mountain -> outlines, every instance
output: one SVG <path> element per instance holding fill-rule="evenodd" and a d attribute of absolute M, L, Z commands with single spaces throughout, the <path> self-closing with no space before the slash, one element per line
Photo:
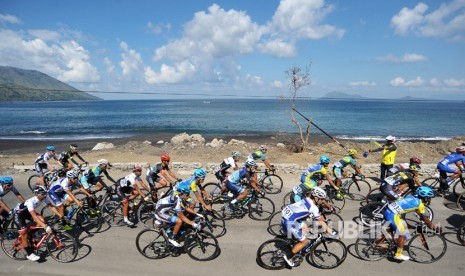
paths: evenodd
<path fill-rule="evenodd" d="M 366 99 L 368 98 L 355 94 L 348 94 L 341 92 L 333 91 L 335 92 L 330 92 L 326 94 L 322 97 L 319 99 Z"/>
<path fill-rule="evenodd" d="M 43 73 L 35 70 L 28 70 L 7 66 L 0 66 L 0 101 L 59 101 L 82 100 L 101 100 L 101 98 L 96 97 L 84 92 L 78 90 L 71 86 Z"/>

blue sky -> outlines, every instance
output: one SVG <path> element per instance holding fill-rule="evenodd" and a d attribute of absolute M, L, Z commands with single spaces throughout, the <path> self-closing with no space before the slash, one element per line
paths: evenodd
<path fill-rule="evenodd" d="M 90 0 L 71 1 L 1 0 L 0 5 L 0 65 L 38 70 L 84 91 L 110 91 L 129 92 L 121 94 L 94 94 L 106 99 L 126 98 L 135 99 L 200 97 L 215 98 L 223 95 L 267 97 L 289 96 L 289 82 L 285 71 L 294 66 L 304 68 L 310 63 L 311 85 L 300 90 L 300 96 L 319 97 L 335 91 L 375 98 L 396 98 L 405 96 L 442 99 L 465 99 L 465 0 L 436 1 L 386 0 L 352 0 L 348 1 L 300 0 L 171 1 L 145 0 L 94 1 Z M 147 95 L 136 92 L 161 93 L 156 95 Z"/>

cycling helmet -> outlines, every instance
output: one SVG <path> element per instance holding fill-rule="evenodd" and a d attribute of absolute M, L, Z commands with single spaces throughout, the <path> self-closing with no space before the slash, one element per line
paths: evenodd
<path fill-rule="evenodd" d="M 46 147 L 46 150 L 49 151 L 55 151 L 55 147 L 52 145 L 50 145 Z"/>
<path fill-rule="evenodd" d="M 323 154 L 320 158 L 320 163 L 323 164 L 329 164 L 330 160 L 330 158 L 328 156 L 324 155 Z"/>
<path fill-rule="evenodd" d="M 70 149 L 73 150 L 77 150 L 78 146 L 77 144 L 70 144 Z"/>
<path fill-rule="evenodd" d="M 260 150 L 263 151 L 267 151 L 268 149 L 267 145 L 262 144 L 260 147 Z"/>
<path fill-rule="evenodd" d="M 78 177 L 75 171 L 73 170 L 69 170 L 71 171 L 66 172 L 66 177 L 69 178 L 76 178 Z"/>
<path fill-rule="evenodd" d="M 133 171 L 142 171 L 143 167 L 141 164 L 135 164 L 134 167 Z"/>
<path fill-rule="evenodd" d="M 170 161 L 170 156 L 167 154 L 162 154 L 161 157 L 161 161 Z"/>
<path fill-rule="evenodd" d="M 97 160 L 98 164 L 101 165 L 108 165 L 109 161 L 108 163 L 108 160 L 104 159 L 99 159 L 101 160 Z"/>
<path fill-rule="evenodd" d="M 315 197 L 324 199 L 325 197 L 326 199 L 327 195 L 326 193 L 322 188 L 318 187 L 314 187 L 312 190 L 311 194 Z"/>
<path fill-rule="evenodd" d="M 348 152 L 348 154 L 352 156 L 356 156 L 358 154 L 357 150 L 353 149 L 349 149 Z"/>
<path fill-rule="evenodd" d="M 396 140 L 396 138 L 394 136 L 390 135 L 385 138 L 387 140 L 385 141 L 390 141 L 395 142 Z"/>
<path fill-rule="evenodd" d="M 422 169 L 421 168 L 418 164 L 412 164 L 409 166 L 409 170 L 413 172 L 418 172 Z"/>
<path fill-rule="evenodd" d="M 237 151 L 233 151 L 232 153 L 232 157 L 241 157 L 241 153 Z"/>
<path fill-rule="evenodd" d="M 257 163 L 253 160 L 247 160 L 245 164 L 246 168 L 247 167 L 257 166 Z"/>
<path fill-rule="evenodd" d="M 421 186 L 417 188 L 415 192 L 416 192 L 416 195 L 420 198 L 431 198 L 435 197 L 435 193 L 434 192 L 430 187 L 426 186 Z"/>
<path fill-rule="evenodd" d="M 38 187 L 37 185 L 34 189 L 34 194 L 38 194 L 45 195 L 47 194 L 47 189 L 43 186 L 38 185 Z"/>
<path fill-rule="evenodd" d="M 0 184 L 13 185 L 13 178 L 10 176 L 3 176 L 5 177 L 1 177 L 0 180 Z"/>
<path fill-rule="evenodd" d="M 411 157 L 410 160 L 410 164 L 416 164 L 420 165 L 421 163 L 421 159 L 417 157 Z"/>
<path fill-rule="evenodd" d="M 200 178 L 204 178 L 206 177 L 206 173 L 205 170 L 201 169 L 196 169 L 194 173 L 194 177 L 197 179 Z"/>
<path fill-rule="evenodd" d="M 460 146 L 456 148 L 456 152 L 460 153 L 465 154 L 465 146 Z"/>

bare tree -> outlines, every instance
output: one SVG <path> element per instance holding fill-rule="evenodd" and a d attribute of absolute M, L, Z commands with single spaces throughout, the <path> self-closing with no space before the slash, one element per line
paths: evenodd
<path fill-rule="evenodd" d="M 292 123 L 298 127 L 301 146 L 297 151 L 301 152 L 305 151 L 308 147 L 308 140 L 310 135 L 310 131 L 311 121 L 305 121 L 305 124 L 303 124 L 295 118 L 296 111 L 295 113 L 294 109 L 296 106 L 297 102 L 302 100 L 302 97 L 299 93 L 301 88 L 305 86 L 309 86 L 311 84 L 310 75 L 310 69 L 311 63 L 306 66 L 304 71 L 302 68 L 295 66 L 291 67 L 288 71 L 284 71 L 290 81 L 289 94 L 289 98 L 291 105 L 290 115 Z"/>

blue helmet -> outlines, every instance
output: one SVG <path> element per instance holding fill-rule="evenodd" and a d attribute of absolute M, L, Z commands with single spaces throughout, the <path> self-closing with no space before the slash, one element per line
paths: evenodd
<path fill-rule="evenodd" d="M 435 197 L 435 193 L 434 192 L 430 187 L 426 186 L 421 186 L 416 189 L 416 195 L 420 198 L 431 198 Z"/>
<path fill-rule="evenodd" d="M 13 178 L 10 176 L 3 176 L 5 177 L 1 177 L 0 180 L 0 184 L 14 185 L 13 184 Z"/>
<path fill-rule="evenodd" d="M 179 194 L 183 194 L 188 195 L 190 194 L 190 190 L 189 187 L 178 187 L 177 190 Z"/>
<path fill-rule="evenodd" d="M 320 163 L 323 164 L 329 164 L 330 160 L 330 158 L 328 156 L 324 155 L 323 154 L 320 158 Z"/>
<path fill-rule="evenodd" d="M 55 147 L 52 145 L 50 145 L 46 147 L 46 150 L 49 151 L 55 151 Z"/>
<path fill-rule="evenodd" d="M 206 177 L 206 173 L 205 170 L 201 169 L 196 169 L 194 173 L 194 177 L 197 179 L 200 178 L 204 178 Z"/>

